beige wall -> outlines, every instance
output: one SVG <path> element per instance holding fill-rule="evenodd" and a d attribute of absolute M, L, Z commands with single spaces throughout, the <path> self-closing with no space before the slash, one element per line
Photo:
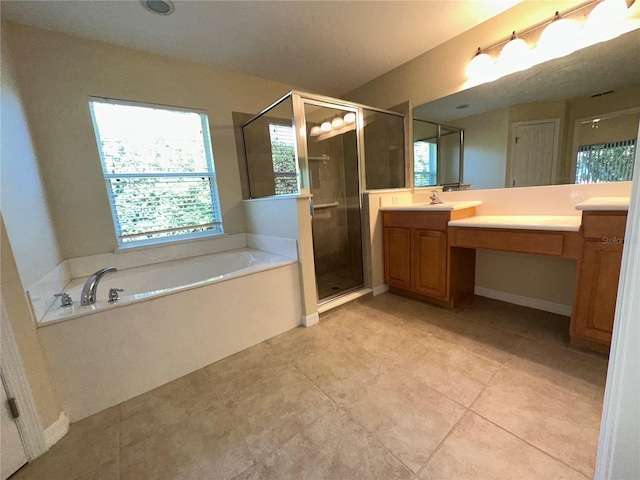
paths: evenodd
<path fill-rule="evenodd" d="M 20 280 L 18 271 L 3 219 L 0 215 L 0 241 L 2 250 L 0 258 L 0 293 L 17 343 L 24 369 L 43 428 L 45 429 L 52 425 L 59 417 L 61 409 L 59 400 L 51 382 L 43 350 L 37 337 L 36 329 L 31 316 L 26 296 L 20 284 Z"/>
<path fill-rule="evenodd" d="M 464 129 L 464 161 L 463 182 L 471 185 L 471 189 L 501 188 L 505 185 L 507 151 L 508 147 L 509 113 L 508 109 L 504 108 L 483 114 L 468 117 L 451 124 Z"/>
<path fill-rule="evenodd" d="M 61 257 L 41 178 L 40 171 L 24 111 L 21 95 L 16 83 L 14 72 L 16 63 L 6 41 L 6 30 L 3 23 L 2 34 L 2 55 L 0 99 L 1 129 L 0 153 L 2 158 L 1 202 L 4 219 L 20 274 L 20 282 L 25 290 L 45 275 L 61 261 Z"/>
<path fill-rule="evenodd" d="M 8 22 L 6 26 L 6 37 L 17 58 L 22 60 L 16 64 L 16 76 L 21 89 L 60 245 L 63 259 L 113 251 L 117 244 L 87 101 L 89 95 L 111 98 L 202 109 L 208 112 L 225 231 L 229 233 L 245 232 L 245 223 L 231 111 L 257 112 L 290 90 L 290 86 L 191 62 L 179 60 L 20 25 Z"/>
<path fill-rule="evenodd" d="M 501 14 L 469 30 L 404 64 L 361 86 L 345 95 L 346 99 L 383 108 L 408 101 L 416 106 L 457 92 L 463 89 L 466 79 L 466 67 L 479 46 L 486 47 L 506 38 L 513 30 L 520 31 L 550 17 L 555 10 L 562 11 L 584 2 L 580 0 L 566 0 L 554 2 L 551 8 L 548 1 L 540 0 L 527 0 Z"/>

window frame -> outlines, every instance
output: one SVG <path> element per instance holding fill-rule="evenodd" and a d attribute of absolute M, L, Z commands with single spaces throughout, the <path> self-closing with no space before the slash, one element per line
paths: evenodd
<path fill-rule="evenodd" d="M 225 235 L 223 224 L 221 204 L 216 174 L 208 115 L 205 110 L 108 98 L 88 96 L 88 101 L 100 163 L 105 184 L 118 246 L 117 250 L 195 240 L 197 239 Z M 207 171 L 191 172 L 149 173 L 108 173 L 101 144 L 101 137 L 97 120 L 93 107 L 95 103 L 133 107 L 139 107 L 176 112 L 185 112 L 198 114 L 200 118 Z M 144 179 L 146 178 L 168 179 L 173 178 L 207 178 L 209 182 L 210 205 L 212 214 L 213 222 L 196 225 L 157 230 L 136 234 L 123 234 L 118 210 L 116 206 L 115 198 L 111 181 L 119 179 Z M 158 234 L 198 227 L 214 227 L 209 230 L 149 238 L 124 240 L 127 237 L 140 237 L 146 234 Z"/>

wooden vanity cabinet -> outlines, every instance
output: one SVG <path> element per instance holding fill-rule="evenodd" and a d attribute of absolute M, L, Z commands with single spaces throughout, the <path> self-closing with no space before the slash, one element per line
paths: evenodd
<path fill-rule="evenodd" d="M 384 277 L 391 291 L 450 307 L 464 297 L 473 293 L 475 270 L 475 251 L 461 248 L 450 248 L 448 240 L 447 225 L 452 218 L 462 218 L 475 215 L 475 208 L 456 211 L 383 211 Z"/>
<path fill-rule="evenodd" d="M 627 211 L 584 211 L 582 221 L 581 236 L 582 242 L 578 260 L 574 305 L 571 321 L 571 344 L 605 352 L 609 351 L 613 327 L 618 286 L 621 267 L 623 245 L 627 215 Z"/>

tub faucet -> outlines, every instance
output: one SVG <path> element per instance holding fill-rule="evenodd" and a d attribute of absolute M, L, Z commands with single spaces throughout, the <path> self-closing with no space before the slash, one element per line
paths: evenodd
<path fill-rule="evenodd" d="M 442 204 L 443 202 L 438 196 L 438 192 L 437 190 L 433 190 L 430 196 L 431 204 Z"/>
<path fill-rule="evenodd" d="M 108 273 L 117 271 L 116 267 L 108 267 L 98 271 L 89 277 L 84 286 L 82 291 L 81 298 L 81 305 L 88 305 L 96 303 L 96 298 L 97 288 L 100 281 L 103 276 Z"/>

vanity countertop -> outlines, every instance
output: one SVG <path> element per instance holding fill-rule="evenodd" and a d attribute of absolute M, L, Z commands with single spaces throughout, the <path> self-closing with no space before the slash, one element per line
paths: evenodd
<path fill-rule="evenodd" d="M 630 197 L 595 197 L 587 200 L 576 205 L 576 210 L 590 210 L 613 211 L 625 211 L 629 209 Z"/>
<path fill-rule="evenodd" d="M 581 222 L 581 215 L 564 216 L 552 215 L 480 215 L 456 220 L 449 221 L 448 226 L 463 227 L 488 228 L 522 229 L 525 230 L 545 230 L 579 232 Z"/>
<path fill-rule="evenodd" d="M 482 201 L 452 201 L 439 204 L 421 203 L 398 205 L 388 205 L 380 208 L 384 211 L 451 211 L 474 207 L 481 205 Z"/>

